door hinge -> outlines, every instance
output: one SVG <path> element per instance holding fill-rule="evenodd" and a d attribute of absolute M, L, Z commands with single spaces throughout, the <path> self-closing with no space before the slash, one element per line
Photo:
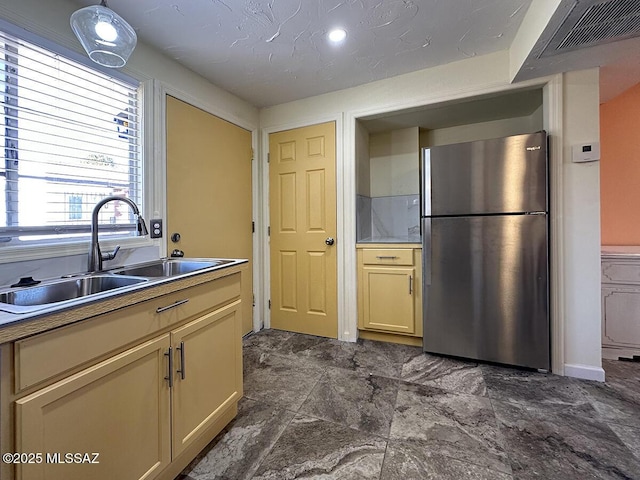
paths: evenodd
<path fill-rule="evenodd" d="M 270 153 L 267 153 L 267 162 L 270 163 Z"/>
<path fill-rule="evenodd" d="M 252 306 L 255 307 L 255 295 L 256 294 L 252 293 Z"/>
<path fill-rule="evenodd" d="M 255 153 L 253 148 L 251 148 L 251 155 L 250 160 L 251 162 L 254 161 L 255 157 Z"/>
<path fill-rule="evenodd" d="M 256 222 L 252 221 L 252 233 L 255 233 L 255 223 Z"/>
<path fill-rule="evenodd" d="M 268 226 L 268 231 L 267 232 L 269 237 L 270 235 L 270 226 Z"/>
<path fill-rule="evenodd" d="M 268 303 L 268 308 L 271 309 L 271 301 L 269 298 Z"/>

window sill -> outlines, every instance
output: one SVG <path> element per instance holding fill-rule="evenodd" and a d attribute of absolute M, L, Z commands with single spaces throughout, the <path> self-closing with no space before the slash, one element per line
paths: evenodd
<path fill-rule="evenodd" d="M 61 243 L 35 246 L 24 246 L 0 247 L 0 264 L 52 258 L 58 258 L 67 256 L 88 254 L 89 248 L 89 244 L 86 240 L 85 242 Z M 99 242 L 103 251 L 110 251 L 114 249 L 116 245 L 120 245 L 124 249 L 132 249 L 159 245 L 159 241 L 151 239 L 147 237 L 139 238 L 134 237 L 116 240 L 112 239 Z"/>

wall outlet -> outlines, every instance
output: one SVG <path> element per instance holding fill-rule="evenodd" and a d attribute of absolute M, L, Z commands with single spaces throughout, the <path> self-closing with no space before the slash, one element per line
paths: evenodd
<path fill-rule="evenodd" d="M 163 226 L 162 225 L 162 219 L 152 219 L 150 222 L 150 238 L 162 238 L 163 234 L 162 233 Z"/>

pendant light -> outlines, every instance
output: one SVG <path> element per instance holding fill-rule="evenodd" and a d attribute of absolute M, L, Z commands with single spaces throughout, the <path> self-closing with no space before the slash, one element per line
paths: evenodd
<path fill-rule="evenodd" d="M 107 6 L 106 1 L 102 0 L 100 4 L 82 8 L 74 12 L 70 17 L 71 28 L 87 53 L 90 59 L 101 65 L 112 68 L 123 67 L 136 46 L 137 36 L 134 30 L 126 21 Z"/>

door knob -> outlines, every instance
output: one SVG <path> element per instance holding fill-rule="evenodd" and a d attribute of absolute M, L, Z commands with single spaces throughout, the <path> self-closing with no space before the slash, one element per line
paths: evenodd
<path fill-rule="evenodd" d="M 181 237 L 181 235 L 180 234 L 176 232 L 177 233 L 173 233 L 170 238 L 173 243 L 176 243 L 180 241 Z"/>
<path fill-rule="evenodd" d="M 335 240 L 331 237 L 329 237 L 325 240 L 325 244 L 330 246 L 334 244 Z"/>

